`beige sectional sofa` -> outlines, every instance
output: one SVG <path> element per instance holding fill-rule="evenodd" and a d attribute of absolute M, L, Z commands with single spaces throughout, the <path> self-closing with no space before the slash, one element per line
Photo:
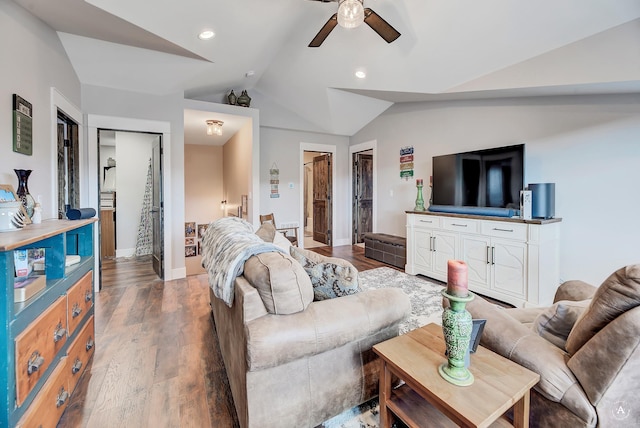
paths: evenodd
<path fill-rule="evenodd" d="M 409 314 L 411 309 L 408 297 L 398 289 L 367 290 L 351 295 L 313 302 L 313 289 L 308 276 L 299 263 L 286 253 L 266 252 L 252 257 L 244 264 L 244 274 L 236 278 L 234 285 L 234 300 L 231 308 L 211 292 L 211 304 L 216 330 L 234 401 L 241 427 L 312 427 L 378 394 L 378 362 L 371 349 L 373 345 L 397 335 L 399 325 Z"/>
<path fill-rule="evenodd" d="M 541 379 L 531 393 L 530 422 L 531 427 L 640 427 L 640 410 L 637 403 L 640 378 L 640 264 L 623 267 L 616 271 L 597 288 L 581 281 L 567 281 L 557 289 L 553 306 L 549 308 L 501 309 L 478 297 L 467 306 L 473 317 L 487 319 L 480 344 L 540 374 Z"/>

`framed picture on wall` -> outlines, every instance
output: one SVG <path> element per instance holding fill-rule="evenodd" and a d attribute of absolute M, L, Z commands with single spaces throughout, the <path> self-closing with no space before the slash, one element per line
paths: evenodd
<path fill-rule="evenodd" d="M 185 257 L 192 257 L 196 256 L 196 245 L 187 245 L 189 246 L 185 246 Z"/>
<path fill-rule="evenodd" d="M 185 222 L 185 236 L 188 237 L 195 237 L 196 235 L 196 223 L 194 222 Z"/>
<path fill-rule="evenodd" d="M 203 236 L 207 229 L 208 225 L 209 224 L 199 224 L 198 227 L 198 239 L 202 239 Z"/>
<path fill-rule="evenodd" d="M 193 237 L 189 237 L 185 238 L 185 245 L 195 245 L 195 238 Z"/>

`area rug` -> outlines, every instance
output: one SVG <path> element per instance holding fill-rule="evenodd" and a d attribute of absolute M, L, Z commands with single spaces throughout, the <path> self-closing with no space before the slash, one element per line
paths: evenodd
<path fill-rule="evenodd" d="M 382 267 L 365 271 L 359 273 L 362 289 L 372 289 L 393 287 L 402 289 L 410 298 L 412 309 L 410 317 L 400 327 L 400 333 L 403 334 L 414 329 L 430 323 L 441 324 L 442 308 L 442 298 L 441 291 L 444 287 L 444 284 L 418 276 L 413 276 L 388 267 Z M 379 411 L 378 398 L 376 397 L 367 402 L 352 408 L 336 416 L 325 422 L 317 428 L 379 428 Z"/>

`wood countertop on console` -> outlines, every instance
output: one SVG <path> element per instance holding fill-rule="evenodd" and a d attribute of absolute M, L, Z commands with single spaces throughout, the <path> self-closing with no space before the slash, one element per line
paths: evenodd
<path fill-rule="evenodd" d="M 530 224 L 547 224 L 561 222 L 563 218 L 538 219 L 525 220 L 519 217 L 506 217 L 490 216 L 467 214 L 453 213 L 439 212 L 421 211 L 407 210 L 406 213 L 411 214 L 425 215 L 440 216 L 464 218 L 483 220 L 500 221 Z"/>
<path fill-rule="evenodd" d="M 95 216 L 94 218 L 78 220 L 61 220 L 55 219 L 45 220 L 39 224 L 31 224 L 27 225 L 22 229 L 16 231 L 6 232 L 0 232 L 0 251 L 6 251 L 15 249 L 61 233 L 76 229 L 83 226 L 97 221 L 98 220 Z"/>

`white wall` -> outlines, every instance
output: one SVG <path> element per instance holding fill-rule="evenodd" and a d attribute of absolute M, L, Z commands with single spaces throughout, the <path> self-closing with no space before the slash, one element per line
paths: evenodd
<path fill-rule="evenodd" d="M 153 143 L 159 140 L 159 136 L 150 134 L 125 132 L 116 132 L 116 157 L 117 163 L 116 186 L 116 234 L 117 238 L 116 257 L 129 257 L 134 255 L 137 242 L 137 236 L 145 190 L 149 165 L 152 154 Z"/>
<path fill-rule="evenodd" d="M 157 96 L 88 85 L 82 85 L 82 110 L 88 117 L 88 131 L 89 149 L 97 152 L 97 147 L 92 147 L 96 140 L 97 127 L 124 130 L 154 132 L 163 133 L 163 152 L 164 238 L 165 280 L 185 277 L 186 273 L 184 259 L 184 179 L 184 129 L 183 94 L 179 93 Z M 97 188 L 97 182 L 88 185 Z"/>
<path fill-rule="evenodd" d="M 399 178 L 399 149 L 404 146 L 415 146 L 415 174 L 427 181 L 431 172 L 431 157 L 437 155 L 526 142 L 525 183 L 556 182 L 556 217 L 563 217 L 560 264 L 562 279 L 582 279 L 597 285 L 615 270 L 625 265 L 640 262 L 640 228 L 637 221 L 640 205 L 637 186 L 640 181 L 640 94 L 610 96 L 545 97 L 458 102 L 442 102 L 395 105 L 350 139 L 352 144 L 375 139 L 378 143 L 378 231 L 406 236 L 404 210 L 412 209 L 416 195 L 415 180 L 405 182 Z"/>
<path fill-rule="evenodd" d="M 0 72 L 0 139 L 0 184 L 10 184 L 17 190 L 17 179 L 13 169 L 33 169 L 29 182 L 30 193 L 36 198 L 40 195 L 43 209 L 43 219 L 57 218 L 57 147 L 51 145 L 56 136 L 51 132 L 55 125 L 51 119 L 51 87 L 55 87 L 69 102 L 80 108 L 80 83 L 69 61 L 56 33 L 50 28 L 11 1 L 0 1 L 0 50 L 2 57 L 2 66 Z M 33 155 L 29 156 L 12 152 L 13 133 L 12 112 L 12 96 L 15 92 L 33 105 Z"/>
<path fill-rule="evenodd" d="M 349 174 L 348 143 L 348 137 L 261 127 L 260 131 L 261 139 L 260 164 L 260 212 L 264 214 L 273 212 L 278 223 L 289 223 L 296 222 L 303 227 L 301 189 L 301 145 L 336 145 L 336 155 L 334 159 L 334 165 L 336 181 L 334 200 L 334 224 L 333 245 L 344 245 L 350 243 L 350 225 L 347 219 L 351 210 L 348 181 Z M 279 198 L 270 199 L 269 170 L 275 161 L 280 170 Z M 294 188 L 288 187 L 291 182 Z"/>

